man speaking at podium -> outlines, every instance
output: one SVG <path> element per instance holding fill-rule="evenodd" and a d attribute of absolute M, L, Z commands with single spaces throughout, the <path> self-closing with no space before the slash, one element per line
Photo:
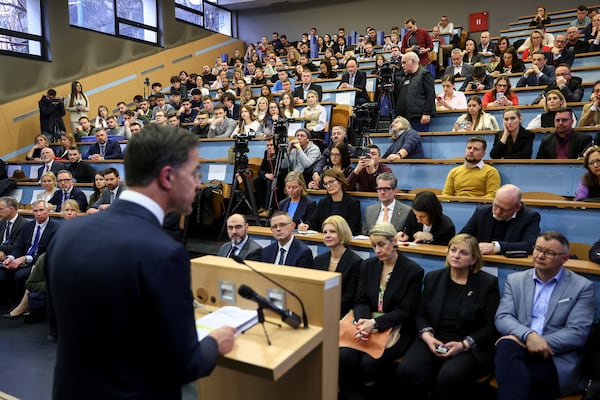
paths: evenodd
<path fill-rule="evenodd" d="M 58 342 L 53 391 L 53 400 L 96 399 L 144 399 L 181 400 L 181 385 L 211 373 L 219 356 L 228 353 L 233 347 L 235 328 L 227 327 L 217 329 L 199 343 L 195 327 L 189 257 L 184 247 L 166 234 L 161 227 L 165 213 L 173 211 L 189 215 L 196 192 L 199 188 L 197 138 L 183 129 L 151 124 L 129 141 L 124 158 L 127 190 L 105 211 L 63 224 L 47 252 L 47 267 L 49 297 L 56 314 Z"/>

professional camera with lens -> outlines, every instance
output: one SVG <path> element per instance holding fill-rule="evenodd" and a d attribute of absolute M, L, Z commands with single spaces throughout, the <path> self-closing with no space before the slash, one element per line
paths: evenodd
<path fill-rule="evenodd" d="M 286 146 L 288 141 L 288 124 L 290 120 L 279 119 L 273 122 L 273 141 L 276 148 L 282 146 Z M 291 122 L 295 122 L 292 119 Z"/>
<path fill-rule="evenodd" d="M 367 121 L 371 119 L 374 113 L 377 109 L 377 103 L 365 103 L 355 107 L 353 111 L 354 115 L 354 119 L 357 121 Z"/>
<path fill-rule="evenodd" d="M 246 154 L 249 152 L 248 144 L 249 140 L 250 140 L 256 136 L 255 132 L 251 130 L 250 133 L 242 133 L 238 134 L 235 138 L 235 142 L 233 148 L 235 164 L 238 169 L 243 169 L 247 167 L 248 163 L 248 158 Z"/>
<path fill-rule="evenodd" d="M 394 91 L 394 70 L 389 62 L 383 64 L 379 69 L 379 83 L 382 89 L 388 91 Z"/>

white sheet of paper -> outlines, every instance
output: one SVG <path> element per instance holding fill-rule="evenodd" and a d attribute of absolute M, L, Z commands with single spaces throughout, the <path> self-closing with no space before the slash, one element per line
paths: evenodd
<path fill-rule="evenodd" d="M 226 176 L 227 165 L 215 164 L 213 165 L 209 165 L 208 180 L 217 180 L 224 181 Z"/>

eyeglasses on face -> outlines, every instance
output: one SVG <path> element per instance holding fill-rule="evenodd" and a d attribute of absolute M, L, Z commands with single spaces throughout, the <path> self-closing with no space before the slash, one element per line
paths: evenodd
<path fill-rule="evenodd" d="M 291 222 L 285 222 L 287 223 L 283 223 L 273 224 L 269 227 L 273 230 L 277 229 L 281 229 L 291 224 Z"/>
<path fill-rule="evenodd" d="M 393 188 L 391 187 L 376 187 L 375 190 L 378 191 L 383 191 L 385 192 L 393 190 Z"/>
<path fill-rule="evenodd" d="M 534 253 L 542 253 L 545 257 L 549 258 L 553 258 L 565 254 L 564 252 L 556 252 L 552 250 L 548 249 L 545 249 L 541 247 L 536 245 L 533 249 Z"/>

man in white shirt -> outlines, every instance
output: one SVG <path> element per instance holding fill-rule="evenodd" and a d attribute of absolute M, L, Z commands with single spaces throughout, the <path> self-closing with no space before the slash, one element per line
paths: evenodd
<path fill-rule="evenodd" d="M 385 172 L 378 175 L 376 179 L 377 186 L 376 189 L 378 196 L 379 202 L 366 208 L 364 215 L 362 226 L 362 234 L 367 236 L 370 229 L 378 222 L 390 222 L 398 232 L 402 231 L 405 225 L 406 219 L 410 212 L 411 208 L 395 199 L 397 184 L 397 179 L 391 172 Z"/>

